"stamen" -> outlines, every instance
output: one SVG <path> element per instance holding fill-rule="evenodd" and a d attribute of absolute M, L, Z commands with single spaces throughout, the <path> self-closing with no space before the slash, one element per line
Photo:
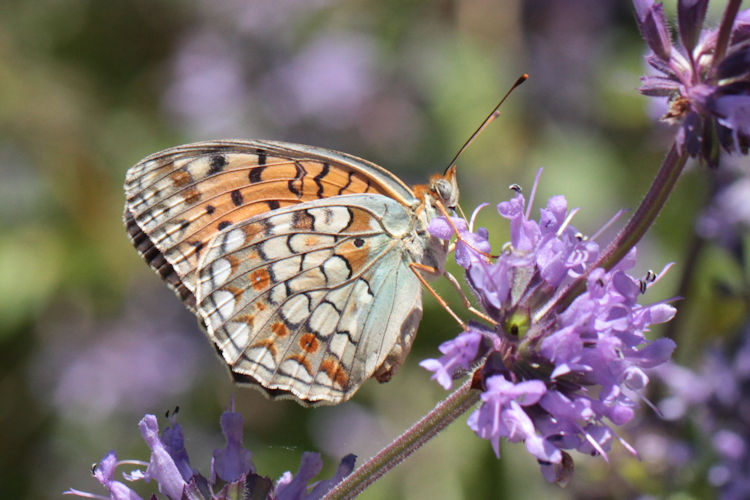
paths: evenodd
<path fill-rule="evenodd" d="M 556 234 L 556 237 L 561 237 L 561 236 L 574 217 L 580 209 L 580 206 L 572 210 L 571 210 L 571 211 L 561 225 Z"/>
<path fill-rule="evenodd" d="M 533 185 L 531 193 L 529 197 L 525 218 L 528 219 L 530 215 L 534 200 L 537 189 L 543 169 L 543 167 L 538 169 Z"/>
<path fill-rule="evenodd" d="M 475 220 L 480 210 L 489 205 L 490 204 L 485 202 L 485 203 L 480 204 L 473 212 L 471 218 L 469 222 L 469 228 L 468 228 L 470 232 L 474 232 L 474 228 L 473 230 Z"/>

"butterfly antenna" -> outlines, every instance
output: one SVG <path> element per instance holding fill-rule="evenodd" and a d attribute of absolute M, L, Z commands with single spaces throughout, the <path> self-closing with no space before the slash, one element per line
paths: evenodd
<path fill-rule="evenodd" d="M 495 107 L 473 134 L 469 138 L 459 150 L 451 161 L 446 169 L 446 171 L 455 164 L 457 159 L 468 147 L 474 140 L 500 113 L 499 109 L 504 102 L 514 90 L 528 79 L 528 74 L 525 73 L 520 76 Z"/>

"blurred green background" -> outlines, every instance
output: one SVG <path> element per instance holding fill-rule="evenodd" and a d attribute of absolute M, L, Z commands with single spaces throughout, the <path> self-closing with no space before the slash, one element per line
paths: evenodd
<path fill-rule="evenodd" d="M 193 318 L 142 261 L 128 242 L 121 220 L 124 171 L 147 154 L 181 143 L 220 138 L 266 138 L 331 147 L 373 160 L 414 184 L 441 170 L 521 72 L 532 76 L 505 104 L 501 116 L 458 161 L 463 208 L 469 212 L 480 202 L 495 204 L 509 197 L 508 185 L 518 181 L 528 192 L 537 169 L 544 166 L 537 207 L 553 194 L 566 194 L 570 207 L 582 207 L 573 224 L 590 235 L 619 209 L 636 207 L 670 142 L 671 130 L 652 125 L 653 108 L 637 93 L 644 49 L 628 2 L 522 0 L 198 0 L 190 3 L 173 0 L 4 0 L 0 5 L 0 423 L 0 497 L 55 499 L 68 487 L 100 492 L 89 467 L 113 447 L 122 458 L 148 458 L 135 425 L 144 413 L 162 414 L 178 405 L 193 465 L 208 475 L 211 451 L 222 443 L 217 419 L 232 397 L 245 419 L 245 439 L 260 473 L 276 478 L 285 470 L 296 471 L 303 450 L 323 452 L 328 474 L 349 451 L 365 460 L 445 396 L 417 362 L 438 355 L 437 346 L 459 329 L 428 295 L 420 333 L 408 361 L 390 384 L 367 383 L 351 402 L 335 407 L 305 410 L 292 402 L 269 402 L 258 392 L 235 388 Z M 657 462 L 637 462 L 617 443 L 610 463 L 574 454 L 578 472 L 567 490 L 546 484 L 522 444 L 503 444 L 501 460 L 466 427 L 464 417 L 369 490 L 361 498 L 632 498 L 636 492 L 667 495 Z M 638 274 L 676 260 L 675 268 L 648 300 L 677 295 L 696 217 L 707 197 L 707 171 L 692 165 L 641 249 Z M 675 355 L 688 363 L 718 320 L 737 324 L 745 304 L 724 300 L 696 284 L 695 299 L 681 303 L 680 334 L 690 339 Z M 709 259 L 691 262 L 692 284 L 734 275 L 734 263 L 719 249 Z M 479 218 L 500 246 L 506 226 L 491 206 Z M 453 305 L 461 304 L 448 288 L 438 285 Z"/>

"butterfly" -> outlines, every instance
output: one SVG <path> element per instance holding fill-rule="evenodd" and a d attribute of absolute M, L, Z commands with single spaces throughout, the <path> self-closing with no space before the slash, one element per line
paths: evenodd
<path fill-rule="evenodd" d="M 129 237 L 139 253 L 196 316 L 236 382 L 255 386 L 272 398 L 293 398 L 303 405 L 336 404 L 349 399 L 364 381 L 374 376 L 380 382 L 388 381 L 408 355 L 422 315 L 422 287 L 415 266 L 443 274 L 449 244 L 426 231 L 431 219 L 455 208 L 458 198 L 455 164 L 431 178 L 429 184 L 410 187 L 384 168 L 355 156 L 323 148 L 272 141 L 219 140 L 178 146 L 147 157 L 128 170 L 125 183 L 126 200 L 124 218 Z"/>

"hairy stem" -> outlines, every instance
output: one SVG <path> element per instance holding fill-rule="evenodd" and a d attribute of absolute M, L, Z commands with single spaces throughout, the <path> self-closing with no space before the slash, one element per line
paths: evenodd
<path fill-rule="evenodd" d="M 355 497 L 376 480 L 404 460 L 411 454 L 432 438 L 462 414 L 469 410 L 479 399 L 480 392 L 471 389 L 471 377 L 446 399 L 439 403 L 428 413 L 382 450 L 354 471 L 325 496 L 325 500 L 340 499 L 349 499 Z"/>

